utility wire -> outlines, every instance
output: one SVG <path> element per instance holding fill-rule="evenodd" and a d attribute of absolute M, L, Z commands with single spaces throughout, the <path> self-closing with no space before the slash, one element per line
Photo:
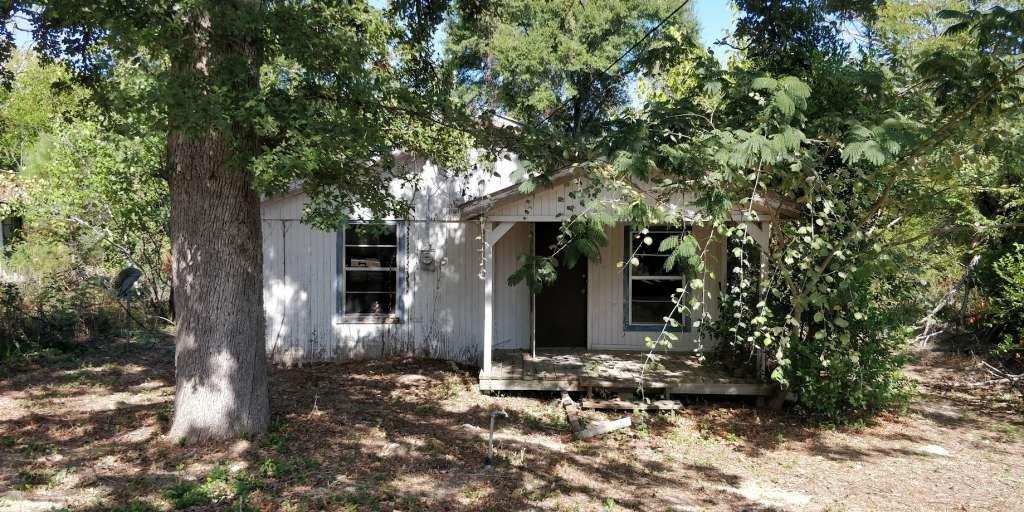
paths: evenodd
<path fill-rule="evenodd" d="M 686 6 L 689 4 L 690 0 L 684 0 L 669 14 L 660 20 L 659 23 L 647 31 L 644 36 L 635 42 L 621 54 L 618 58 L 603 69 L 600 74 L 605 74 L 648 40 L 653 34 L 659 30 L 672 18 Z M 571 98 L 567 98 L 559 103 L 549 114 L 545 116 L 539 124 L 548 122 L 557 112 L 561 111 Z"/>
<path fill-rule="evenodd" d="M 639 39 L 618 56 L 618 58 L 603 69 L 600 74 L 605 74 L 631 54 L 649 39 L 671 19 L 690 3 L 690 0 L 683 0 L 677 7 L 650 29 Z M 495 112 L 495 116 L 520 126 L 528 126 L 535 129 L 541 124 L 548 122 L 555 114 L 562 110 L 572 98 L 567 98 L 561 102 L 538 123 L 525 123 Z M 423 117 L 421 113 L 403 109 L 399 109 L 429 122 L 472 135 L 472 133 L 462 128 L 439 121 L 429 116 Z M 568 9 L 566 14 L 570 13 L 572 9 Z M 561 169 L 572 167 L 568 165 Z"/>

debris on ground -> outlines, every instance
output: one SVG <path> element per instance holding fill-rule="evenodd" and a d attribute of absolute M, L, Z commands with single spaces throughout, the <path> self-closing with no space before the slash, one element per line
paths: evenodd
<path fill-rule="evenodd" d="M 174 345 L 169 338 L 150 342 L 109 342 L 90 347 L 88 352 L 23 361 L 0 368 L 0 512 L 47 510 L 222 510 L 234 507 L 262 512 L 285 510 L 539 510 L 783 510 L 953 510 L 994 511 L 1021 510 L 1019 492 L 1024 482 L 1024 424 L 1020 395 L 1007 387 L 949 389 L 943 383 L 988 379 L 970 355 L 938 350 L 918 353 L 905 370 L 920 389 L 905 412 L 883 413 L 855 427 L 814 428 L 793 415 L 755 408 L 751 402 L 704 400 L 684 403 L 684 408 L 633 416 L 630 427 L 577 443 L 565 408 L 555 395 L 532 393 L 486 396 L 475 390 L 471 371 L 442 362 L 400 357 L 271 370 L 271 429 L 264 437 L 247 441 L 168 445 L 163 438 L 173 417 Z M 579 398 L 572 408 L 578 432 L 622 424 L 629 409 L 583 409 Z M 506 410 L 494 434 L 494 471 L 484 471 L 491 411 Z"/>
<path fill-rule="evenodd" d="M 578 440 L 584 440 L 621 429 L 630 427 L 632 423 L 630 416 L 611 421 L 604 421 L 592 422 L 589 427 L 583 428 L 579 420 L 579 407 L 568 394 L 563 392 L 561 402 L 574 436 Z"/>

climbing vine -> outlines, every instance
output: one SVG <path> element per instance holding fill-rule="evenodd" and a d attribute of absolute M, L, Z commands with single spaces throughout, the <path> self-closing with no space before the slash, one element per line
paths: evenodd
<path fill-rule="evenodd" d="M 1019 33 L 1021 13 L 1003 10 L 991 13 L 948 14 L 950 34 L 976 49 L 951 55 L 942 48 L 917 56 L 915 67 L 884 53 L 853 58 L 841 47 L 820 51 L 815 59 L 779 74 L 776 64 L 742 56 L 723 69 L 681 32 L 674 32 L 682 52 L 641 85 L 642 107 L 622 110 L 598 144 L 603 156 L 589 161 L 584 174 L 600 203 L 567 220 L 567 225 L 602 226 L 618 221 L 628 223 L 648 247 L 652 242 L 643 231 L 651 225 L 687 226 L 691 233 L 663 241 L 656 249 L 668 255 L 666 267 L 677 268 L 688 277 L 687 286 L 671 295 L 675 306 L 659 334 L 646 340 L 652 351 L 672 347 L 681 319 L 691 317 L 700 344 L 716 347 L 720 362 L 766 372 L 810 416 L 827 421 L 843 421 L 903 402 L 909 388 L 899 369 L 927 298 L 920 241 L 942 232 L 929 212 L 963 209 L 965 167 L 949 156 L 980 143 L 976 126 L 1004 118 L 1021 99 L 1020 46 L 1008 34 Z M 724 277 L 706 264 L 714 242 L 728 249 Z M 721 283 L 719 311 L 707 311 L 706 288 L 710 282 Z M 568 246 L 601 239 L 570 228 Z M 749 231 L 759 224 L 771 230 L 760 246 Z M 695 228 L 712 234 L 703 242 L 691 234 Z M 620 263 L 620 268 L 639 264 L 634 255 Z M 530 283 L 539 286 L 552 275 L 549 267 L 544 278 Z M 530 274 L 530 265 L 524 265 L 522 278 Z"/>

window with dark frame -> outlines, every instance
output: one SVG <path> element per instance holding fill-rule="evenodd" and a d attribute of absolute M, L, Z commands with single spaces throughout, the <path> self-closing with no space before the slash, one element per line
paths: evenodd
<path fill-rule="evenodd" d="M 663 325 L 665 316 L 671 316 L 675 302 L 671 299 L 673 295 L 677 294 L 676 290 L 685 288 L 684 277 L 679 264 L 670 270 L 664 269 L 669 254 L 657 251 L 664 239 L 674 236 L 683 236 L 688 232 L 683 228 L 675 228 L 664 226 L 656 226 L 648 229 L 648 233 L 644 235 L 630 232 L 630 255 L 637 258 L 639 265 L 628 265 L 628 324 L 633 325 Z M 644 238 L 650 236 L 653 244 L 648 245 L 644 243 Z"/>
<path fill-rule="evenodd" d="M 387 319 L 397 317 L 398 283 L 398 256 L 399 250 L 397 225 L 349 224 L 344 231 L 343 260 L 343 317 L 359 317 Z"/>

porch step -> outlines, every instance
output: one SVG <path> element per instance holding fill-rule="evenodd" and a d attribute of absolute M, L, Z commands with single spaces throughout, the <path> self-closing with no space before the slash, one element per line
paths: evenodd
<path fill-rule="evenodd" d="M 585 409 L 604 409 L 627 410 L 675 410 L 683 408 L 682 402 L 675 400 L 658 400 L 649 402 L 620 400 L 596 400 L 586 399 L 581 402 L 580 406 Z"/>
<path fill-rule="evenodd" d="M 658 397 L 678 394 L 770 396 L 776 392 L 778 386 L 746 378 L 737 377 L 712 367 L 702 365 L 695 355 L 688 353 L 661 353 L 656 356 L 658 364 L 645 368 L 643 363 L 649 357 L 648 353 L 621 351 L 540 351 L 534 356 L 525 350 L 495 350 L 491 371 L 485 374 L 481 371 L 479 377 L 480 391 L 556 391 L 589 392 L 595 389 L 635 391 L 641 378 L 646 389 L 660 391 Z M 632 405 L 622 409 L 634 409 Z"/>

